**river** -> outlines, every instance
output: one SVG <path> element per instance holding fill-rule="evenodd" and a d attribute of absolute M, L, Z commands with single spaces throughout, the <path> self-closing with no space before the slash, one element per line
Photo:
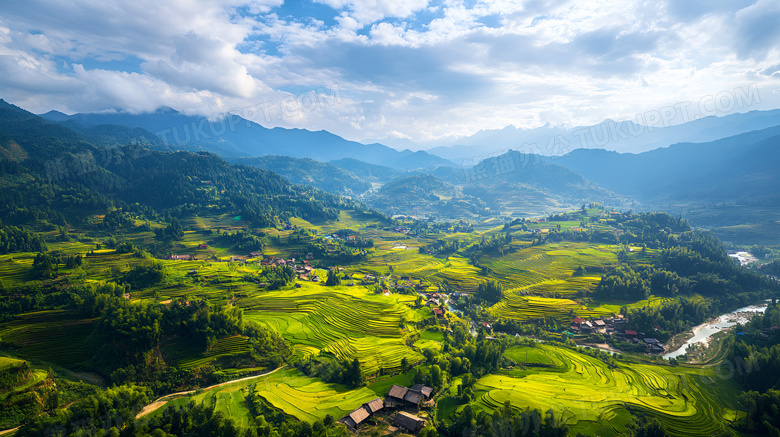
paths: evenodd
<path fill-rule="evenodd" d="M 767 304 L 753 305 L 741 308 L 729 313 L 722 315 L 712 322 L 707 322 L 693 328 L 694 336 L 683 344 L 681 347 L 676 350 L 663 355 L 664 359 L 676 358 L 684 354 L 690 345 L 705 342 L 714 334 L 739 323 L 746 323 L 754 314 L 766 312 Z"/>

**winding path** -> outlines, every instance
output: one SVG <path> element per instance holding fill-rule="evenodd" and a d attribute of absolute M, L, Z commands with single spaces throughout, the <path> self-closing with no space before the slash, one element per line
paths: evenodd
<path fill-rule="evenodd" d="M 246 377 L 217 384 L 211 386 L 198 389 L 179 392 L 166 395 L 159 398 L 153 402 L 145 406 L 135 417 L 135 419 L 141 418 L 155 411 L 174 398 L 191 394 L 198 390 L 202 390 L 206 391 L 226 385 L 258 378 L 269 375 L 283 368 L 285 366 L 281 366 L 273 370 L 263 374 Z"/>

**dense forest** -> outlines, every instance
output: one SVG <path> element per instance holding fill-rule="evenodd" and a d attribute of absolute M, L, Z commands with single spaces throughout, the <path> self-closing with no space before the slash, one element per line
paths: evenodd
<path fill-rule="evenodd" d="M 0 218 L 8 225 L 52 224 L 59 225 L 84 220 L 86 216 L 118 208 L 128 211 L 139 210 L 147 215 L 179 215 L 207 207 L 213 211 L 239 212 L 243 219 L 257 226 L 271 226 L 285 222 L 292 216 L 314 221 L 335 218 L 338 208 L 364 209 L 361 204 L 308 187 L 292 185 L 280 176 L 259 168 L 231 165 L 215 155 L 204 153 L 154 151 L 139 143 L 106 150 L 89 142 L 89 137 L 56 123 L 51 123 L 17 107 L 3 103 L 0 107 L 0 143 L 17 145 L 19 154 L 0 154 L 0 176 L 11 182 L 13 189 L 0 190 Z M 116 226 L 113 220 L 108 219 L 108 226 Z"/>

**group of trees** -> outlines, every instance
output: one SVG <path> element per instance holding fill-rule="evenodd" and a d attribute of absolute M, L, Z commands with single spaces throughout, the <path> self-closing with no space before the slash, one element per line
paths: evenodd
<path fill-rule="evenodd" d="M 491 304 L 497 303 L 499 301 L 503 298 L 503 292 L 501 284 L 497 281 L 493 280 L 488 280 L 490 281 L 483 282 L 478 285 L 477 297 Z"/>
<path fill-rule="evenodd" d="M 37 234 L 21 227 L 0 225 L 0 254 L 20 252 L 45 252 L 47 248 L 45 241 Z"/>
<path fill-rule="evenodd" d="M 693 285 L 690 279 L 680 277 L 677 273 L 649 265 L 642 265 L 632 266 L 628 265 L 615 268 L 602 278 L 595 291 L 596 295 L 601 298 L 634 301 L 645 299 L 651 295 L 674 297 L 680 294 L 687 294 L 692 291 Z"/>
<path fill-rule="evenodd" d="M 183 239 L 184 232 L 183 228 L 179 221 L 176 217 L 172 217 L 168 225 L 164 228 L 159 228 L 155 229 L 155 238 L 159 241 L 175 241 Z"/>
<path fill-rule="evenodd" d="M 705 299 L 681 299 L 677 302 L 635 309 L 628 312 L 630 325 L 640 331 L 649 331 L 656 325 L 668 334 L 676 333 L 703 321 L 718 311 L 735 307 L 780 291 L 780 284 L 752 271 L 740 267 L 736 261 L 729 257 L 719 241 L 707 232 L 694 231 L 683 234 L 675 240 L 675 245 L 662 250 L 660 258 L 656 264 L 629 264 L 616 267 L 603 276 L 595 291 L 597 297 L 630 301 L 642 300 L 651 295 L 672 297 L 697 294 Z M 662 215 L 653 214 L 661 223 L 679 228 L 688 224 L 680 221 L 670 223 L 661 219 Z"/>
<path fill-rule="evenodd" d="M 726 358 L 721 364 L 722 369 L 717 369 L 723 376 L 736 379 L 744 391 L 739 398 L 739 402 L 746 410 L 746 415 L 737 423 L 751 432 L 766 435 L 780 435 L 780 360 L 780 307 L 773 302 L 763 315 L 757 315 L 744 325 L 737 325 L 727 339 L 724 345 L 727 349 Z"/>
<path fill-rule="evenodd" d="M 249 252 L 261 250 L 264 246 L 261 236 L 258 236 L 244 230 L 240 230 L 233 233 L 225 232 L 219 235 L 215 240 L 216 243 L 229 247 L 237 251 Z"/>
<path fill-rule="evenodd" d="M 262 269 L 255 280 L 266 284 L 266 290 L 276 290 L 281 288 L 294 282 L 296 278 L 295 270 L 289 266 L 285 265 L 283 266 L 267 266 Z"/>
<path fill-rule="evenodd" d="M 164 362 L 151 358 L 164 339 L 177 337 L 189 342 L 204 351 L 219 339 L 236 335 L 248 336 L 249 348 L 246 358 L 257 364 L 273 366 L 278 365 L 290 353 L 290 347 L 276 331 L 246 322 L 240 309 L 231 305 L 219 306 L 197 299 L 176 299 L 168 305 L 148 303 L 132 303 L 120 296 L 127 292 L 127 287 L 113 282 L 100 283 L 76 284 L 63 291 L 47 295 L 42 301 L 56 307 L 65 307 L 82 313 L 84 317 L 98 318 L 91 333 L 85 340 L 93 350 L 92 357 L 86 365 L 91 369 L 97 371 L 114 383 L 136 382 L 151 386 L 155 393 L 168 392 L 190 387 L 200 375 L 172 369 Z"/>
<path fill-rule="evenodd" d="M 557 418 L 554 411 L 550 410 L 543 416 L 540 410 L 522 409 L 514 408 L 508 400 L 502 408 L 490 414 L 483 410 L 478 412 L 468 405 L 458 412 L 451 425 L 441 427 L 440 431 L 447 437 L 461 437 L 465 435 L 475 437 L 504 437 L 508 435 L 520 437 L 565 437 L 569 430 L 562 418 Z"/>
<path fill-rule="evenodd" d="M 326 356 L 321 356 L 314 359 L 308 358 L 298 363 L 298 367 L 305 375 L 320 377 L 324 382 L 340 383 L 352 387 L 359 387 L 363 385 L 365 381 L 365 376 L 362 372 L 359 361 L 356 357 L 351 361 L 342 361 Z"/>
<path fill-rule="evenodd" d="M 120 280 L 123 283 L 130 285 L 135 290 L 142 289 L 156 285 L 164 279 L 166 272 L 165 268 L 162 263 L 153 261 L 138 265 L 125 273 Z"/>

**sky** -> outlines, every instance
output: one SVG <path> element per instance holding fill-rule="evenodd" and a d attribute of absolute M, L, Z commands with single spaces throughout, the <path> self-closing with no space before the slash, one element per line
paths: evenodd
<path fill-rule="evenodd" d="M 780 108 L 780 3 L 776 0 L 557 1 L 299 0 L 133 0 L 29 0 L 0 2 L 0 98 L 38 114 L 54 109 L 65 113 L 111 111 L 148 112 L 163 106 L 212 118 L 231 111 L 270 127 L 324 129 L 352 140 L 391 139 L 431 144 L 443 139 L 471 135 L 482 129 L 533 128 L 546 124 L 572 126 L 594 124 L 606 119 L 623 120 L 686 101 L 695 109 L 704 100 L 751 87 L 756 94 L 749 105 L 719 105 L 718 114 Z"/>

